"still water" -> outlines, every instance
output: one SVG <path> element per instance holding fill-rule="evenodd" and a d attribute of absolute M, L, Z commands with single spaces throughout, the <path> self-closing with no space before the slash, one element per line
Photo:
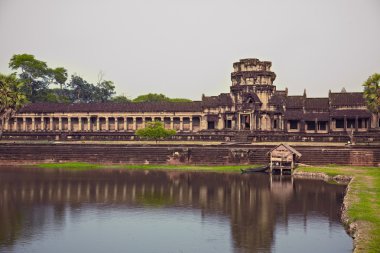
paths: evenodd
<path fill-rule="evenodd" d="M 16 252 L 35 253 L 54 252 L 58 253 L 89 252 L 135 252 L 139 253 L 150 252 L 174 253 L 191 252 L 309 252 L 352 252 L 352 240 L 345 232 L 339 219 L 345 186 L 328 184 L 322 181 L 294 179 L 290 177 L 270 176 L 264 174 L 248 175 L 215 173 L 146 171 L 120 171 L 116 170 L 77 172 L 17 168 L 0 168 L 0 252 Z"/>

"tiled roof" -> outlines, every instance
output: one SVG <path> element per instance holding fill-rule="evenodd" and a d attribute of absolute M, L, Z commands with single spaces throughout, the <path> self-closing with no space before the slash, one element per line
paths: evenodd
<path fill-rule="evenodd" d="M 75 103 L 71 104 L 59 103 L 34 103 L 28 104 L 20 110 L 20 113 L 51 113 L 56 112 L 60 113 L 75 112 L 141 112 L 202 112 L 202 102 L 198 101 L 193 102 L 150 102 L 132 103 L 133 102 L 126 103 Z"/>
<path fill-rule="evenodd" d="M 285 119 L 292 120 L 301 120 L 303 117 L 303 110 L 295 109 L 297 110 L 286 110 L 284 113 L 284 115 Z"/>
<path fill-rule="evenodd" d="M 232 106 L 232 100 L 229 94 L 227 93 L 223 93 L 218 96 L 204 96 L 202 99 L 202 105 L 207 108 L 207 107 L 211 107 L 228 106 Z"/>
<path fill-rule="evenodd" d="M 294 109 L 298 109 L 303 108 L 303 106 L 305 98 L 302 96 L 288 96 L 285 101 L 286 107 L 287 108 Z"/>
<path fill-rule="evenodd" d="M 329 98 L 306 98 L 305 103 L 305 109 L 308 110 L 328 110 L 329 108 Z"/>
<path fill-rule="evenodd" d="M 332 110 L 331 112 L 331 116 L 334 117 L 357 117 L 355 116 L 366 118 L 371 117 L 371 112 L 367 110 L 361 109 L 350 109 L 346 110 L 342 109 L 343 110 Z"/>
<path fill-rule="evenodd" d="M 269 98 L 268 103 L 269 105 L 280 106 L 285 104 L 286 96 L 286 91 L 275 91 L 275 93 Z"/>
<path fill-rule="evenodd" d="M 343 92 L 341 93 L 330 93 L 329 97 L 330 97 L 331 104 L 333 107 L 340 106 L 365 106 L 365 101 L 363 97 L 363 93 L 361 92 L 353 92 L 349 93 L 347 92 Z"/>
<path fill-rule="evenodd" d="M 319 112 L 321 113 L 315 112 L 307 112 L 303 114 L 303 119 L 307 121 L 312 121 L 316 120 L 321 121 L 329 121 L 329 112 Z"/>

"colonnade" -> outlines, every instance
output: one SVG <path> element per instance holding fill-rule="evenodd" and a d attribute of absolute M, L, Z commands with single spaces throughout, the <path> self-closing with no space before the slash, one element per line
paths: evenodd
<path fill-rule="evenodd" d="M 6 121 L 3 127 L 3 131 L 22 132 L 53 131 L 71 131 L 75 132 L 80 131 L 134 131 L 138 129 L 146 127 L 147 122 L 158 121 L 162 122 L 165 128 L 178 130 L 179 131 L 195 131 L 200 130 L 200 126 L 201 116 L 17 116 Z"/>

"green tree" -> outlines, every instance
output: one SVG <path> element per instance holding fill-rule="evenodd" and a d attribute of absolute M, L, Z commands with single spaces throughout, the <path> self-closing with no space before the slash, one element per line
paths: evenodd
<path fill-rule="evenodd" d="M 146 127 L 142 129 L 138 129 L 135 134 L 140 137 L 156 141 L 156 143 L 160 140 L 170 137 L 176 134 L 176 131 L 171 129 L 165 129 L 162 123 L 158 121 L 153 121 L 155 122 L 148 122 Z"/>
<path fill-rule="evenodd" d="M 191 102 L 191 100 L 182 98 L 170 98 L 164 95 L 165 94 L 148 93 L 150 94 L 141 95 L 134 99 L 133 98 L 133 102 Z"/>
<path fill-rule="evenodd" d="M 113 82 L 111 81 L 103 80 L 99 82 L 98 83 L 95 90 L 95 100 L 98 102 L 106 102 L 111 100 L 111 98 L 115 93 L 115 87 Z"/>
<path fill-rule="evenodd" d="M 96 100 L 95 96 L 96 88 L 94 85 L 88 82 L 81 77 L 77 75 L 72 75 L 70 81 L 67 85 L 69 89 L 70 87 L 70 93 L 69 97 L 71 102 L 82 102 L 84 103 L 95 102 Z"/>
<path fill-rule="evenodd" d="M 112 102 L 121 103 L 131 102 L 131 100 L 124 95 L 120 95 L 113 97 L 111 100 Z"/>
<path fill-rule="evenodd" d="M 10 119 L 26 102 L 26 98 L 24 94 L 21 90 L 22 90 L 23 84 L 20 80 L 18 80 L 15 74 L 7 75 L 0 74 L 0 119 L 2 123 L 0 127 L 0 139 L 2 138 L 3 130 L 4 123 Z"/>
<path fill-rule="evenodd" d="M 24 83 L 23 90 L 30 101 L 33 102 L 45 101 L 49 84 L 54 83 L 58 84 L 62 87 L 66 81 L 67 77 L 67 70 L 61 67 L 55 69 L 49 68 L 46 62 L 41 61 L 36 59 L 33 55 L 27 54 L 16 54 L 11 57 L 9 64 L 9 67 L 13 70 L 19 71 L 19 76 L 20 80 Z"/>
<path fill-rule="evenodd" d="M 380 74 L 376 73 L 375 73 L 366 80 L 363 85 L 364 87 L 364 97 L 366 101 L 368 109 L 373 112 L 376 113 L 380 111 Z"/>

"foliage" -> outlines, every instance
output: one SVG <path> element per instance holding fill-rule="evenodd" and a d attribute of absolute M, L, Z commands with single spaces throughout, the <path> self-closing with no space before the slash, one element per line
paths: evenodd
<path fill-rule="evenodd" d="M 131 100 L 125 96 L 123 95 L 119 95 L 114 97 L 111 99 L 112 102 L 121 103 L 131 102 Z"/>
<path fill-rule="evenodd" d="M 17 78 L 15 74 L 7 75 L 0 74 L 0 118 L 2 123 L 0 127 L 0 139 L 1 139 L 4 122 L 10 119 L 27 101 L 25 96 L 22 92 L 23 83 L 19 80 Z"/>
<path fill-rule="evenodd" d="M 146 128 L 136 130 L 136 134 L 137 136 L 149 139 L 155 140 L 156 142 L 161 139 L 167 138 L 176 134 L 176 131 L 171 129 L 166 129 L 164 128 L 162 123 L 158 121 L 153 121 L 155 122 L 147 122 L 147 124 Z"/>
<path fill-rule="evenodd" d="M 98 82 L 97 86 L 95 88 L 94 96 L 94 100 L 97 102 L 105 102 L 110 100 L 111 98 L 115 93 L 114 89 L 115 89 L 114 83 L 111 81 L 101 80 L 103 81 Z"/>
<path fill-rule="evenodd" d="M 367 105 L 370 111 L 375 112 L 379 112 L 380 110 L 380 74 L 376 73 L 375 73 L 366 80 L 363 85 L 364 87 L 364 97 L 367 103 Z"/>
<path fill-rule="evenodd" d="M 62 86 L 66 82 L 67 76 L 67 71 L 63 67 L 59 67 L 55 69 L 49 68 L 46 62 L 41 61 L 36 59 L 33 55 L 25 54 L 15 54 L 11 59 L 9 63 L 9 67 L 13 70 L 18 70 L 20 80 L 24 83 L 23 90 L 30 101 L 33 102 L 43 101 L 50 83 L 54 83 L 58 84 Z"/>
<path fill-rule="evenodd" d="M 133 102 L 191 102 L 191 100 L 182 98 L 170 98 L 162 94 L 150 93 L 147 94 L 138 96 L 137 98 L 133 99 Z"/>

